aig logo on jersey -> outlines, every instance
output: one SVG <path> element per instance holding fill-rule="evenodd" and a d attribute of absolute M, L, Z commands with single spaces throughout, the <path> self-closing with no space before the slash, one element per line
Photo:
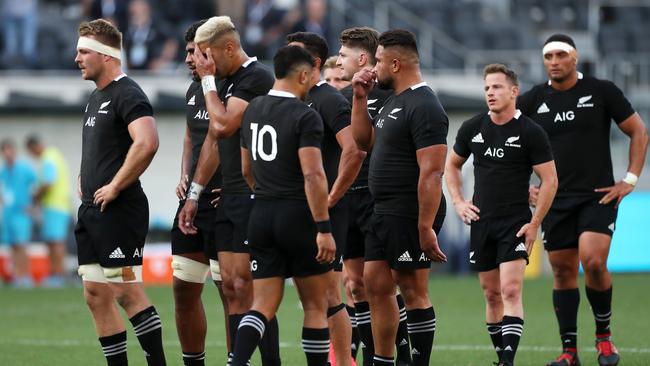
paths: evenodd
<path fill-rule="evenodd" d="M 589 96 L 585 96 L 581 97 L 578 99 L 577 108 L 585 108 L 592 107 L 595 105 L 592 103 L 587 103 L 592 100 L 592 95 L 587 95 Z"/>
<path fill-rule="evenodd" d="M 209 120 L 209 115 L 207 111 L 208 110 L 199 110 L 194 117 L 195 120 Z"/>
<path fill-rule="evenodd" d="M 572 121 L 575 117 L 575 113 L 574 112 L 570 110 L 571 111 L 558 112 L 555 117 L 554 120 L 555 123 L 560 122 Z"/>
<path fill-rule="evenodd" d="M 499 158 L 503 158 L 504 156 L 504 150 L 505 149 L 501 148 L 488 147 L 485 152 L 483 156 L 487 156 Z"/>
<path fill-rule="evenodd" d="M 89 116 L 84 125 L 85 126 L 90 127 L 94 127 L 96 122 L 96 117 L 94 116 Z"/>

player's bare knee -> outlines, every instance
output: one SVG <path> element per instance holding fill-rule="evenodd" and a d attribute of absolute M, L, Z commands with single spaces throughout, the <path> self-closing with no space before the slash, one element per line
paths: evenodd
<path fill-rule="evenodd" d="M 501 297 L 503 302 L 512 304 L 513 303 L 517 303 L 520 301 L 522 293 L 522 288 L 520 284 L 516 283 L 512 283 L 510 284 L 504 284 L 501 289 Z"/>
<path fill-rule="evenodd" d="M 586 276 L 597 280 L 605 276 L 608 272 L 607 268 L 606 259 L 604 258 L 600 258 L 594 257 L 596 258 L 590 258 L 587 260 L 583 261 L 583 266 Z"/>
<path fill-rule="evenodd" d="M 84 291 L 84 297 L 87 305 L 91 311 L 99 309 L 111 304 L 113 298 L 110 293 L 94 286 L 85 286 Z"/>
<path fill-rule="evenodd" d="M 485 300 L 488 306 L 493 307 L 498 307 L 502 306 L 503 302 L 502 295 L 501 297 L 501 292 L 499 289 L 485 288 L 483 289 Z"/>

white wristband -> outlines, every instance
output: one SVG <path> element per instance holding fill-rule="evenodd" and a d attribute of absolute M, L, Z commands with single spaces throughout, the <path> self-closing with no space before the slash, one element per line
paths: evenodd
<path fill-rule="evenodd" d="M 204 96 L 205 95 L 211 91 L 212 91 L 216 92 L 217 90 L 214 75 L 206 75 L 201 79 L 201 83 L 203 91 Z"/>
<path fill-rule="evenodd" d="M 634 187 L 637 184 L 638 180 L 638 176 L 633 173 L 629 172 L 627 172 L 625 177 L 621 180 L 624 182 Z"/>
<path fill-rule="evenodd" d="M 187 197 L 188 200 L 193 200 L 198 201 L 200 195 L 204 188 L 204 186 L 194 182 L 192 182 L 190 186 L 189 191 Z"/>

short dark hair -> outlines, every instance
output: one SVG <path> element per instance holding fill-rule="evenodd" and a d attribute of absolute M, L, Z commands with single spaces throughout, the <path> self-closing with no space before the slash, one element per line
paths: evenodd
<path fill-rule="evenodd" d="M 14 148 L 15 150 L 15 142 L 10 138 L 6 138 L 1 141 L 0 142 L 0 150 L 4 150 L 7 148 Z"/>
<path fill-rule="evenodd" d="M 194 42 L 194 40 L 196 33 L 197 29 L 207 21 L 207 19 L 204 19 L 197 21 L 191 25 L 190 26 L 186 31 L 184 35 L 184 39 L 186 43 Z"/>
<path fill-rule="evenodd" d="M 284 46 L 277 51 L 273 59 L 275 76 L 278 79 L 282 79 L 286 77 L 297 67 L 301 65 L 308 65 L 314 68 L 315 64 L 314 59 L 310 53 L 302 47 L 296 46 Z"/>
<path fill-rule="evenodd" d="M 299 42 L 304 44 L 305 48 L 314 58 L 318 57 L 321 61 L 321 67 L 325 62 L 329 53 L 328 45 L 326 40 L 318 34 L 310 32 L 296 32 L 286 36 L 287 43 L 295 42 Z"/>
<path fill-rule="evenodd" d="M 515 71 L 502 64 L 496 63 L 487 65 L 484 69 L 483 74 L 484 79 L 488 74 L 501 73 L 505 75 L 506 77 L 513 85 L 517 86 L 519 85 L 518 80 L 518 76 Z"/>
<path fill-rule="evenodd" d="M 25 140 L 25 144 L 28 148 L 29 147 L 42 144 L 42 141 L 39 135 L 35 134 L 30 134 L 32 135 L 28 135 Z"/>
<path fill-rule="evenodd" d="M 401 47 L 411 51 L 418 55 L 418 50 L 415 35 L 411 32 L 407 30 L 401 29 L 393 29 L 385 32 L 381 34 L 378 40 L 378 44 L 385 48 L 394 47 Z"/>
<path fill-rule="evenodd" d="M 78 36 L 83 37 L 93 36 L 100 42 L 113 48 L 121 49 L 122 41 L 122 34 L 115 26 L 105 19 L 97 19 L 89 22 L 82 22 L 78 29 Z"/>
<path fill-rule="evenodd" d="M 340 37 L 340 42 L 342 46 L 353 48 L 358 48 L 362 49 L 368 53 L 369 59 L 371 64 L 376 64 L 375 54 L 378 44 L 378 40 L 380 35 L 379 32 L 372 28 L 368 27 L 354 27 L 352 28 L 348 28 L 341 32 Z"/>
<path fill-rule="evenodd" d="M 544 45 L 545 45 L 551 42 L 562 42 L 566 43 L 570 45 L 577 50 L 575 43 L 571 37 L 565 34 L 558 33 L 550 36 L 544 43 Z"/>

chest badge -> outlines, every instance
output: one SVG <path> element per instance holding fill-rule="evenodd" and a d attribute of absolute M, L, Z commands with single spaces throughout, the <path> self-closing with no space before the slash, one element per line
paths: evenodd
<path fill-rule="evenodd" d="M 106 109 L 105 109 L 111 102 L 111 100 L 109 100 L 109 101 L 101 103 L 100 107 L 97 113 L 102 114 L 108 114 L 108 110 Z"/>
<path fill-rule="evenodd" d="M 543 103 L 537 110 L 537 114 L 541 114 L 550 112 L 550 110 L 546 104 L 547 103 Z"/>

